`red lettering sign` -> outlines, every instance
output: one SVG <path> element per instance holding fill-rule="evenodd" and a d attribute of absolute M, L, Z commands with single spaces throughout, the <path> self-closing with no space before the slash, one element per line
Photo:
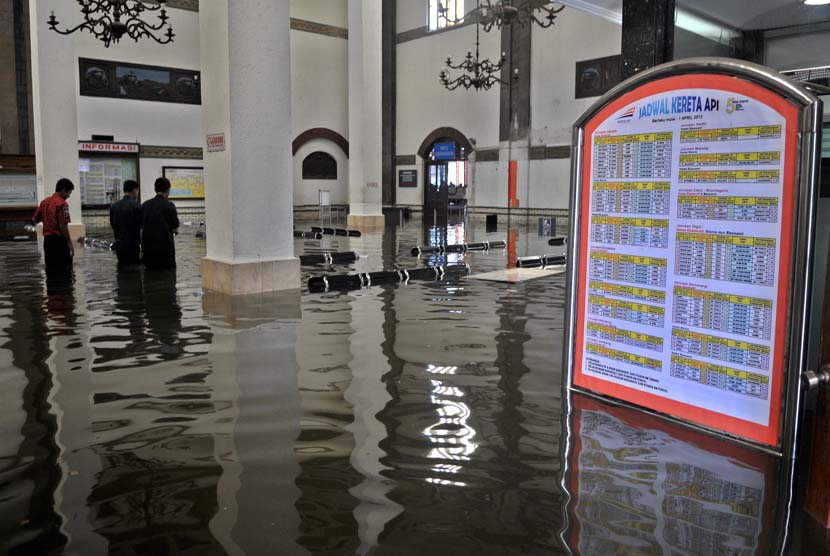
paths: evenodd
<path fill-rule="evenodd" d="M 79 150 L 83 152 L 114 152 L 136 154 L 139 152 L 139 144 L 108 143 L 91 142 L 81 142 L 79 145 Z"/>
<path fill-rule="evenodd" d="M 225 150 L 225 137 L 224 133 L 219 133 L 217 134 L 209 134 L 206 136 L 207 150 L 209 152 L 219 152 Z"/>

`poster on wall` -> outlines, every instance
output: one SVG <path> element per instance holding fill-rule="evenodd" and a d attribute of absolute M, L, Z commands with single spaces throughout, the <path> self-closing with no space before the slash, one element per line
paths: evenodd
<path fill-rule="evenodd" d="M 793 262 L 793 216 L 795 207 L 799 108 L 761 85 L 724 75 L 696 74 L 670 77 L 645 83 L 608 103 L 583 125 L 582 172 L 578 182 L 579 223 L 575 225 L 576 259 L 572 385 L 761 444 L 779 446 L 789 309 L 790 273 Z"/>
<path fill-rule="evenodd" d="M 170 199 L 192 199 L 196 200 L 205 198 L 204 179 L 204 172 L 202 167 L 182 167 L 164 166 L 162 169 L 164 177 L 170 180 L 171 184 Z"/>

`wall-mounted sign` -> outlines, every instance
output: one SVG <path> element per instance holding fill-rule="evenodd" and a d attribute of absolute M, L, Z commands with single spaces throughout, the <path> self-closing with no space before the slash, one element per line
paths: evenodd
<path fill-rule="evenodd" d="M 798 395 L 798 372 L 790 367 L 801 352 L 799 301 L 810 279 L 795 254 L 794 234 L 809 242 L 812 230 L 795 230 L 793 216 L 805 209 L 806 189 L 816 187 L 798 167 L 801 112 L 789 95 L 808 107 L 813 99 L 794 85 L 764 85 L 765 69 L 691 72 L 686 64 L 682 74 L 634 78 L 628 89 L 602 101 L 577 124 L 580 140 L 574 151 L 581 163 L 573 184 L 571 258 L 568 339 L 571 386 L 631 403 L 702 427 L 769 446 L 781 446 L 782 399 Z"/>
<path fill-rule="evenodd" d="M 433 147 L 433 156 L 434 160 L 455 160 L 456 158 L 455 142 L 446 142 L 442 143 L 435 143 Z"/>
<path fill-rule="evenodd" d="M 196 200 L 205 198 L 204 172 L 202 167 L 184 167 L 162 166 L 162 175 L 171 181 L 171 188 L 169 197 L 173 199 L 192 199 Z"/>
<path fill-rule="evenodd" d="M 225 137 L 224 133 L 218 133 L 216 134 L 210 134 L 206 135 L 206 142 L 207 152 L 220 152 L 225 150 Z"/>
<path fill-rule="evenodd" d="M 122 143 L 102 142 L 80 141 L 79 144 L 79 151 L 84 152 L 116 153 L 125 154 L 139 154 L 139 145 L 135 143 Z"/>
<path fill-rule="evenodd" d="M 399 176 L 398 183 L 399 187 L 417 187 L 417 170 L 399 170 Z"/>

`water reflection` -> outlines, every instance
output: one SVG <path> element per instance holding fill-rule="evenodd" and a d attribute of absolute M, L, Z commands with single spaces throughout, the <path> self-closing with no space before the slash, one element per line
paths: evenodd
<path fill-rule="evenodd" d="M 0 347 L 0 476 L 0 554 L 40 554 L 59 553 L 67 538 L 60 532 L 61 518 L 55 510 L 55 491 L 61 479 L 61 471 L 57 464 L 59 451 L 54 434 L 58 424 L 47 398 L 53 384 L 47 361 L 51 354 L 48 338 L 48 321 L 46 308 L 50 304 L 44 285 L 46 276 L 36 270 L 40 262 L 39 254 L 30 250 L 0 258 Z M 52 303 L 55 321 L 61 320 L 58 316 L 64 303 Z M 23 275 L 19 269 L 27 269 Z"/>
<path fill-rule="evenodd" d="M 0 246 L 0 553 L 23 554 L 310 554 L 545 554 L 561 552 L 558 539 L 563 519 L 563 497 L 559 489 L 560 365 L 564 280 L 561 276 L 515 285 L 460 280 L 367 288 L 356 292 L 301 296 L 290 311 L 266 295 L 239 304 L 201 293 L 198 265 L 205 243 L 180 237 L 177 273 L 118 272 L 111 253 L 90 249 L 76 264 L 74 282 L 58 284 L 36 272 L 38 253 L 28 245 Z M 296 249 L 353 250 L 366 257 L 334 270 L 348 272 L 421 265 L 408 251 L 425 237 L 421 223 L 412 220 L 406 227 L 362 236 L 297 241 Z M 593 473 L 583 489 L 575 547 L 614 541 L 627 550 L 626 538 L 641 530 L 615 517 L 628 508 L 604 496 L 591 503 L 592 486 L 609 489 L 650 479 L 637 471 L 603 475 L 588 462 L 578 469 Z M 657 472 L 674 514 L 687 512 L 689 484 L 709 485 L 711 476 L 681 469 L 666 482 L 673 452 L 661 452 L 644 440 L 654 456 L 626 456 L 621 461 L 636 468 L 668 456 Z M 506 233 L 485 233 L 483 221 L 441 231 L 443 241 L 506 239 Z M 633 505 L 636 518 L 654 528 L 633 549 L 670 546 L 663 539 L 649 498 L 649 508 Z M 508 263 L 506 250 L 464 254 L 476 273 L 504 268 Z M 748 510 L 731 510 L 737 528 L 760 519 L 760 532 L 735 536 L 734 547 L 764 542 L 764 521 Z M 546 238 L 521 235 L 516 249 L 545 253 Z M 731 481 L 750 488 L 746 464 Z M 704 498 L 702 508 L 720 508 L 716 499 Z M 740 492 L 750 508 L 758 503 L 746 490 Z M 608 447 L 601 431 L 594 452 Z M 616 417 L 629 427 L 645 426 Z"/>
<path fill-rule="evenodd" d="M 585 556 L 621 554 L 664 555 L 721 554 L 748 556 L 768 554 L 775 499 L 774 486 L 778 460 L 767 454 L 708 436 L 625 408 L 608 405 L 579 394 L 574 394 L 567 458 L 570 466 L 563 482 L 571 495 L 568 507 L 569 526 L 563 537 L 575 553 Z"/>

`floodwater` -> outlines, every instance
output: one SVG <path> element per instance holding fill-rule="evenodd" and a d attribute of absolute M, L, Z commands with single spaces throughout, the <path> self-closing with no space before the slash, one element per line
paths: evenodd
<path fill-rule="evenodd" d="M 576 396 L 568 419 L 562 420 L 561 377 L 564 274 L 515 285 L 460 279 L 302 295 L 295 304 L 270 295 L 236 303 L 201 293 L 198 266 L 206 245 L 185 227 L 178 240 L 179 268 L 174 272 L 116 271 L 115 259 L 107 250 L 79 248 L 73 281 L 45 278 L 36 242 L 0 244 L 0 555 L 338 555 L 667 554 L 722 554 L 748 556 L 768 554 L 777 524 L 777 460 L 634 412 Z M 506 268 L 508 257 L 556 253 L 532 226 L 519 225 L 509 249 L 416 259 L 408 251 L 419 243 L 508 239 L 507 231 L 486 233 L 483 223 L 455 224 L 437 229 L 412 222 L 358 238 L 296 240 L 297 252 L 354 250 L 365 256 L 352 265 L 304 267 L 302 275 L 469 262 L 474 273 Z"/>

